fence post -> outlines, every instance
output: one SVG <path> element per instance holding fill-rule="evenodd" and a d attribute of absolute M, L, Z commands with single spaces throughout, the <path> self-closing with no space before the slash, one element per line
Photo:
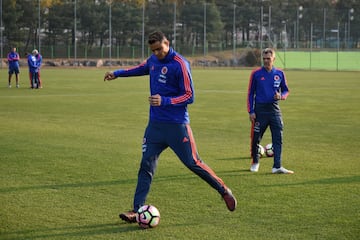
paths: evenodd
<path fill-rule="evenodd" d="M 87 45 L 85 45 L 84 52 L 85 59 L 87 59 Z"/>

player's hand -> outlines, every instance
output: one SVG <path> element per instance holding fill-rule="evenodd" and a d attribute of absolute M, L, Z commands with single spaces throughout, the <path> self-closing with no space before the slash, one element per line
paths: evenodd
<path fill-rule="evenodd" d="M 151 106 L 161 106 L 161 96 L 158 94 L 154 95 L 153 95 L 148 98 L 149 102 Z"/>
<path fill-rule="evenodd" d="M 249 120 L 252 122 L 254 122 L 256 118 L 256 114 L 255 113 L 251 113 L 250 115 L 249 113 Z"/>
<path fill-rule="evenodd" d="M 113 72 L 106 72 L 104 77 L 104 81 L 108 81 L 112 80 L 116 78 Z"/>
<path fill-rule="evenodd" d="M 281 93 L 277 91 L 276 92 L 274 96 L 274 99 L 277 100 L 281 100 Z"/>
<path fill-rule="evenodd" d="M 281 94 L 277 92 L 276 93 L 274 96 L 274 99 L 277 100 L 281 100 Z"/>

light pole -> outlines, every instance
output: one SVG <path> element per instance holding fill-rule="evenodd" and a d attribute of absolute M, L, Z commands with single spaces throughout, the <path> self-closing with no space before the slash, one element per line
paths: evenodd
<path fill-rule="evenodd" d="M 109 62 L 110 66 L 112 65 L 111 60 L 112 62 L 112 0 L 110 0 L 108 1 L 109 7 Z"/>
<path fill-rule="evenodd" d="M 299 48 L 299 20 L 304 16 L 302 15 L 303 7 L 301 6 L 299 6 L 297 10 L 297 24 L 296 39 L 296 47 Z"/>
<path fill-rule="evenodd" d="M 348 48 L 350 48 L 351 43 L 350 28 L 350 22 L 354 20 L 354 15 L 353 17 L 354 10 L 352 7 L 350 10 L 349 8 L 348 15 L 348 36 L 347 41 L 348 39 Z"/>
<path fill-rule="evenodd" d="M 174 9 L 173 22 L 174 20 L 173 25 L 173 48 L 176 49 L 176 33 L 177 35 L 176 30 L 177 24 L 176 13 L 177 9 L 176 11 L 176 2 L 174 2 Z"/>
<path fill-rule="evenodd" d="M 236 37 L 237 39 L 236 32 L 236 5 L 234 1 L 233 6 L 233 55 L 234 65 L 236 62 L 236 55 L 235 57 L 236 51 Z"/>
<path fill-rule="evenodd" d="M 77 30 L 76 28 L 77 26 L 76 21 L 77 21 L 76 17 L 77 7 L 76 9 L 77 5 L 77 1 L 75 0 L 74 3 L 74 66 L 76 65 L 77 57 L 77 43 L 76 34 Z"/>
<path fill-rule="evenodd" d="M 41 0 L 38 0 L 38 51 L 41 52 L 41 40 L 40 36 L 41 30 L 41 17 L 40 12 L 41 14 L 40 4 Z"/>
<path fill-rule="evenodd" d="M 0 0 L 0 26 L 1 24 L 0 30 L 1 34 L 0 38 L 1 46 L 0 61 L 1 59 L 0 64 L 0 68 L 4 67 L 3 66 L 2 62 L 4 61 L 2 61 L 3 55 L 3 30 L 2 11 L 3 11 L 2 6 L 3 5 L 2 2 L 4 1 Z"/>
<path fill-rule="evenodd" d="M 206 16 L 206 10 L 207 12 L 206 8 L 206 4 L 208 3 L 204 2 L 204 30 L 203 28 L 204 32 L 204 44 L 203 42 L 204 46 L 204 50 L 203 48 L 204 52 L 204 58 L 206 55 L 206 40 L 207 42 L 206 37 L 206 21 L 207 23 Z"/>
<path fill-rule="evenodd" d="M 144 60 L 145 50 L 145 1 L 143 1 L 142 8 L 142 61 Z"/>

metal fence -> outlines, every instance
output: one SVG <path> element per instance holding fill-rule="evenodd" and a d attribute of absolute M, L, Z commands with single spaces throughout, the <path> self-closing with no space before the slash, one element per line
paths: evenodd
<path fill-rule="evenodd" d="M 96 45 L 89 46 L 82 42 L 70 39 L 65 42 L 59 41 L 54 45 L 46 44 L 46 36 L 40 37 L 33 44 L 32 48 L 38 48 L 45 59 L 66 59 L 74 61 L 93 59 L 105 59 L 109 61 L 125 59 L 142 60 L 150 55 L 145 42 L 146 36 L 153 28 L 164 30 L 173 47 L 184 56 L 195 59 L 192 64 L 199 66 L 252 66 L 259 65 L 257 51 L 266 47 L 274 47 L 278 53 L 277 63 L 286 68 L 324 69 L 337 70 L 360 70 L 360 24 L 356 24 L 359 20 L 358 9 L 351 8 L 343 9 L 325 9 L 305 8 L 301 6 L 286 6 L 282 9 L 277 9 L 270 5 L 260 5 L 252 8 L 251 18 L 245 25 L 243 15 L 249 14 L 249 8 L 230 3 L 225 3 L 217 8 L 222 19 L 227 18 L 227 26 L 220 31 L 212 31 L 212 20 L 210 16 L 210 4 L 205 1 L 196 16 L 198 20 L 197 22 L 191 21 L 179 13 L 179 7 L 174 3 L 163 3 L 161 9 L 173 9 L 173 14 L 167 21 L 160 21 L 158 12 L 152 10 L 154 6 L 143 4 L 143 9 L 139 8 L 133 19 L 130 17 L 125 20 L 129 23 L 137 21 L 139 28 L 134 30 L 138 36 L 137 43 L 120 44 L 113 32 L 116 27 L 112 22 L 117 18 L 122 18 L 114 13 L 108 16 L 108 39 L 104 41 L 102 46 Z M 250 63 L 251 55 L 256 56 Z M 11 47 L 4 45 L 5 49 Z M 76 23 L 73 27 L 76 31 Z M 302 59 L 300 62 L 295 59 Z M 111 3 L 109 9 L 111 13 Z M 74 19 L 75 24 L 78 19 Z"/>

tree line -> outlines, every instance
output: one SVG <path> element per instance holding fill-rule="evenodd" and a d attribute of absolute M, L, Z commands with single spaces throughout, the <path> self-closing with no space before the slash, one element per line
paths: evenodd
<path fill-rule="evenodd" d="M 310 40 L 321 41 L 320 47 L 328 47 L 327 42 L 335 37 L 334 32 L 338 31 L 343 43 L 343 47 L 354 48 L 358 47 L 360 15 L 360 1 L 353 0 L 207 0 L 58 0 L 1 0 L 2 32 L 2 46 L 7 47 L 18 46 L 24 52 L 34 47 L 63 45 L 70 46 L 77 44 L 88 49 L 105 46 L 139 46 L 143 43 L 145 35 L 159 28 L 167 34 L 173 45 L 191 48 L 195 46 L 204 47 L 219 46 L 226 48 L 245 46 L 252 42 L 263 40 L 284 44 L 288 47 L 308 47 Z"/>

